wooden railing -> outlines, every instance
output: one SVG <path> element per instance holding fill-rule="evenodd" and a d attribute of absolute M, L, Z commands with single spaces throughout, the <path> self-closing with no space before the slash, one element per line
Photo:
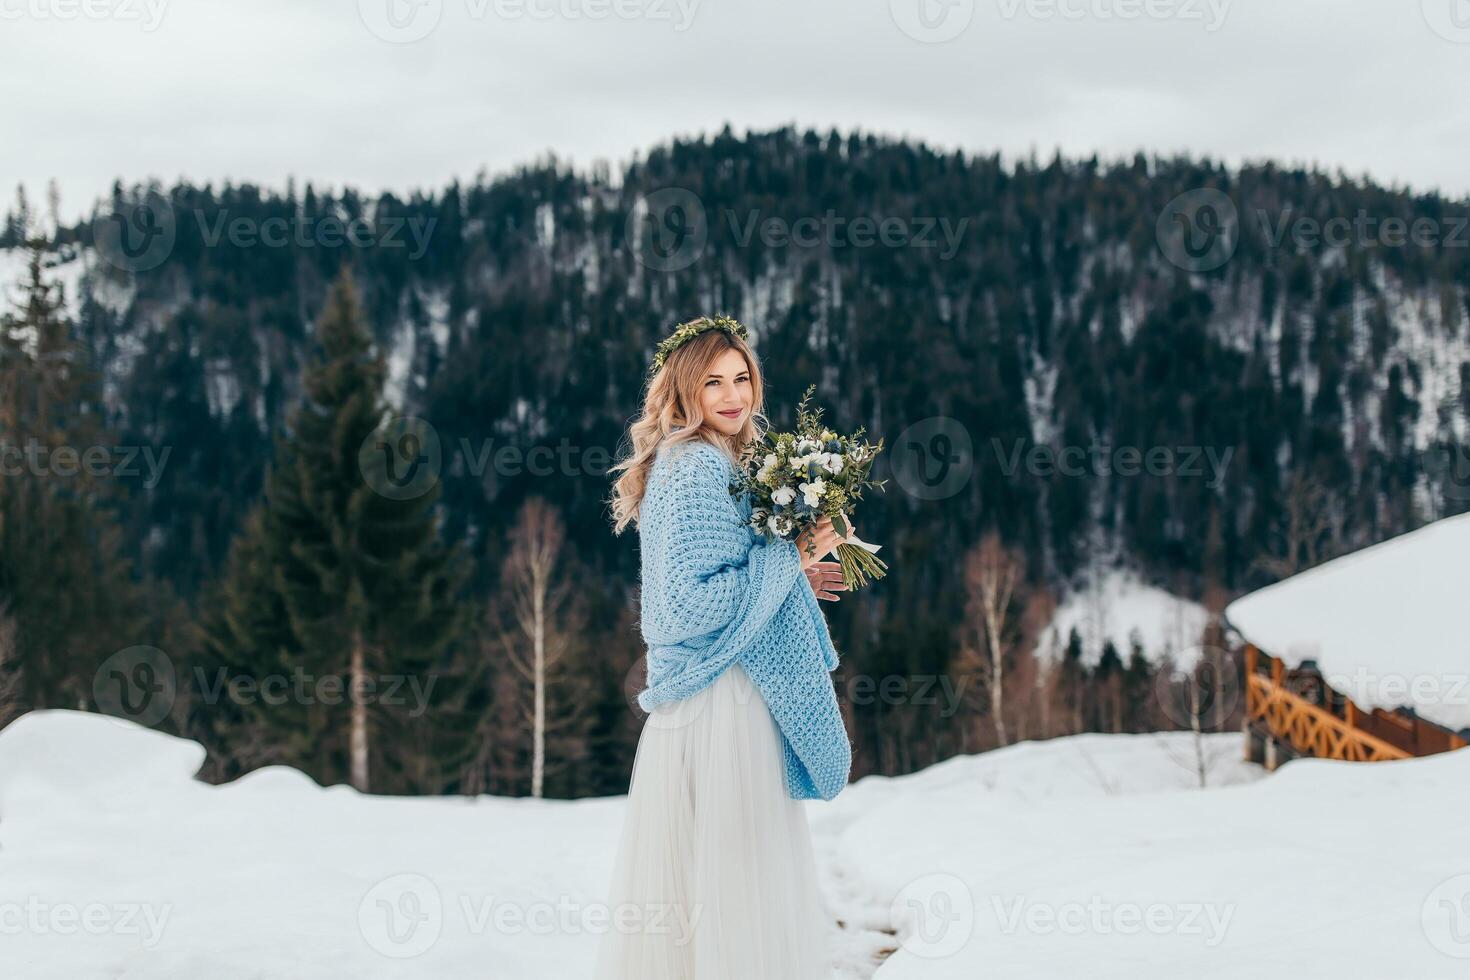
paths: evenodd
<path fill-rule="evenodd" d="M 1340 696 L 1343 712 L 1341 718 L 1327 707 L 1312 702 L 1291 690 L 1286 681 L 1284 663 L 1278 658 L 1270 658 L 1270 677 L 1263 676 L 1258 669 L 1262 654 L 1253 644 L 1245 647 L 1246 713 L 1248 722 L 1262 724 L 1271 737 L 1289 745 L 1297 752 L 1323 758 L 1351 761 L 1381 761 L 1415 757 L 1415 753 L 1365 731 L 1357 724 L 1363 713 L 1348 697 Z M 1325 696 L 1331 691 L 1323 685 L 1321 691 Z M 1456 735 L 1454 741 L 1464 744 Z M 1334 697 L 1325 697 L 1330 704 Z"/>

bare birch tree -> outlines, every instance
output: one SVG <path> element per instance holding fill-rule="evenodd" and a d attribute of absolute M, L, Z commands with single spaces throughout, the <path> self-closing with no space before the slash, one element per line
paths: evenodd
<path fill-rule="evenodd" d="M 965 558 L 964 577 L 969 619 L 978 627 L 983 646 L 978 651 L 971 649 L 970 656 L 978 655 L 979 671 L 989 695 L 989 707 L 996 737 L 1000 747 L 1009 744 L 1003 711 L 1006 655 L 1008 651 L 1007 629 L 1010 604 L 1021 582 L 1024 566 L 1021 554 L 1003 544 L 997 531 L 989 531 Z"/>
<path fill-rule="evenodd" d="M 542 798 L 547 767 L 546 750 L 548 730 L 547 695 L 550 671 L 565 657 L 574 639 L 580 617 L 572 586 L 561 566 L 565 532 L 563 522 L 553 506 L 540 497 L 530 497 L 522 507 L 516 524 L 509 533 L 510 547 L 502 566 L 500 644 L 508 661 L 530 686 L 532 694 L 530 717 L 532 754 L 531 763 L 531 796 Z"/>

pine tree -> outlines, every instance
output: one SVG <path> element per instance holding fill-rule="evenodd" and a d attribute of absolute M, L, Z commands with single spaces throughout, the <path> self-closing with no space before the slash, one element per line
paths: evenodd
<path fill-rule="evenodd" d="M 82 709 L 92 704 L 94 676 L 100 663 L 134 636 L 146 610 L 124 557 L 113 507 L 115 486 L 93 471 L 100 450 L 107 453 L 95 400 L 96 379 L 74 340 L 58 286 L 44 281 L 42 241 L 31 239 L 23 299 L 15 312 L 0 317 L 0 443 L 6 468 L 0 483 L 0 603 L 9 608 L 14 696 L 29 707 L 62 706 Z"/>
<path fill-rule="evenodd" d="M 265 511 L 258 501 L 232 544 L 223 582 L 204 594 L 199 648 L 192 665 L 197 681 L 191 692 L 189 733 L 211 750 L 206 775 L 214 781 L 225 781 L 266 764 L 299 765 L 326 741 L 320 713 L 308 704 L 287 699 L 274 704 L 255 701 L 253 691 L 232 695 L 229 686 L 263 677 L 289 676 L 298 645 L 267 554 Z"/>
<path fill-rule="evenodd" d="M 1123 662 L 1111 639 L 1106 639 L 1098 662 L 1092 673 L 1097 710 L 1096 721 L 1099 730 L 1112 733 L 1122 732 L 1122 684 Z"/>
<path fill-rule="evenodd" d="M 1145 655 L 1140 641 L 1136 636 L 1131 638 L 1129 659 L 1121 678 L 1122 695 L 1124 703 L 1124 730 L 1133 732 L 1152 731 L 1160 727 L 1152 715 L 1153 669 Z"/>
<path fill-rule="evenodd" d="M 224 612 L 211 624 L 209 649 L 218 661 L 239 663 L 242 652 L 261 673 L 305 679 L 304 694 L 294 706 L 261 704 L 255 714 L 276 712 L 266 727 L 280 733 L 286 759 L 333 783 L 343 776 L 360 791 L 408 780 L 414 746 L 433 742 L 417 726 L 433 726 L 432 702 L 450 647 L 466 621 L 457 597 L 466 575 L 461 554 L 441 541 L 436 517 L 437 479 L 415 497 L 384 493 L 392 465 L 382 453 L 362 450 L 386 419 L 382 391 L 386 369 L 366 330 L 353 277 L 345 268 L 330 291 L 317 325 L 318 356 L 306 370 L 304 399 L 277 445 L 277 456 L 266 477 L 264 505 L 258 528 L 248 528 L 238 547 Z M 283 611 L 285 623 L 263 612 L 268 607 Z"/>

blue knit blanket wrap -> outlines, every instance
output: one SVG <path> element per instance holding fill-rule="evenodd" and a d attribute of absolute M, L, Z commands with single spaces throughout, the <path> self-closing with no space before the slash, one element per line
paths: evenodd
<path fill-rule="evenodd" d="M 647 647 L 647 686 L 636 699 L 644 710 L 697 694 L 737 659 L 762 694 L 782 734 L 788 795 L 795 799 L 834 799 L 848 782 L 852 750 L 829 673 L 839 665 L 823 612 L 800 567 L 799 549 L 793 542 L 766 539 L 748 525 L 751 508 L 747 495 L 731 496 L 729 485 L 735 467 L 723 452 L 700 439 L 659 447 L 639 511 L 641 578 L 641 632 Z"/>

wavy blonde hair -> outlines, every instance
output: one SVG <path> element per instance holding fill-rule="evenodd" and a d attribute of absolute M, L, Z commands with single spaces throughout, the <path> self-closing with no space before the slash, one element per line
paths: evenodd
<path fill-rule="evenodd" d="M 738 466 L 742 464 L 745 445 L 767 432 L 770 424 L 764 416 L 764 387 L 758 360 L 746 341 L 724 330 L 710 329 L 673 350 L 646 389 L 641 415 L 629 427 L 626 442 L 632 446 L 628 454 L 610 469 L 623 472 L 614 483 L 610 501 L 614 533 L 620 535 L 630 523 L 637 523 L 639 508 L 646 489 L 649 473 L 659 447 L 697 440 L 708 442 L 726 454 Z M 709 368 L 718 357 L 731 348 L 740 352 L 745 359 L 752 386 L 751 410 L 740 430 L 733 438 L 705 424 L 700 398 Z"/>

